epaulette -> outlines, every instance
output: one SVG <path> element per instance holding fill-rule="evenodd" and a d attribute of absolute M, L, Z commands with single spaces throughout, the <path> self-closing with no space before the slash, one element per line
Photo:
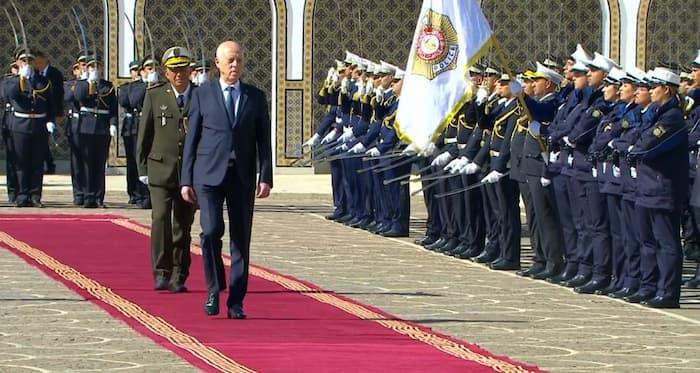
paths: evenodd
<path fill-rule="evenodd" d="M 147 90 L 148 90 L 159 87 L 163 86 L 166 83 L 164 82 L 159 82 L 157 83 L 151 83 L 147 84 Z"/>

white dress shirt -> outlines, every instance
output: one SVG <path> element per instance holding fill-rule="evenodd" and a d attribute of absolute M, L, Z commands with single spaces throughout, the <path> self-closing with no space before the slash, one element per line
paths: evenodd
<path fill-rule="evenodd" d="M 220 77 L 219 81 L 222 91 L 224 99 L 224 103 L 226 103 L 228 98 L 229 93 L 228 89 L 229 85 L 234 87 L 234 93 L 236 94 L 235 99 L 235 112 L 236 116 L 238 114 L 239 104 L 241 93 L 241 87 L 240 80 L 235 83 L 236 84 L 230 85 L 221 78 Z"/>

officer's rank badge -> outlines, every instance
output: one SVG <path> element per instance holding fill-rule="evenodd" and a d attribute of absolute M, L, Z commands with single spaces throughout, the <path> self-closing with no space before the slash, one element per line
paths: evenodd
<path fill-rule="evenodd" d="M 629 121 L 627 120 L 623 120 L 621 125 L 623 129 L 628 129 L 630 126 Z"/>
<path fill-rule="evenodd" d="M 416 56 L 413 66 L 413 74 L 421 75 L 431 80 L 446 71 L 455 69 L 457 66 L 459 47 L 458 35 L 448 16 L 435 12 L 430 8 L 420 21 L 420 30 L 415 41 L 416 49 Z"/>
<path fill-rule="evenodd" d="M 594 112 L 593 110 L 592 117 L 595 118 L 600 118 L 602 116 L 602 112 L 599 110 L 595 110 Z"/>
<path fill-rule="evenodd" d="M 653 133 L 655 136 L 660 138 L 661 137 L 666 133 L 666 129 L 661 125 L 658 125 L 654 128 Z"/>
<path fill-rule="evenodd" d="M 612 127 L 612 125 L 613 124 L 609 123 L 604 127 L 604 130 L 602 131 L 606 132 L 611 131 Z"/>

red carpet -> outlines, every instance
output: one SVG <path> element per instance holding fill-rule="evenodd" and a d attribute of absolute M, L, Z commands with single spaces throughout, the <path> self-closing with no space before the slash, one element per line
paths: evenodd
<path fill-rule="evenodd" d="M 259 267 L 252 267 L 249 292 L 245 304 L 248 320 L 226 320 L 224 295 L 222 313 L 214 318 L 204 316 L 203 303 L 206 296 L 201 256 L 194 254 L 186 295 L 152 291 L 153 281 L 150 273 L 148 229 L 118 216 L 110 215 L 16 215 L 0 214 L 0 245 L 10 250 L 123 321 L 139 332 L 176 353 L 200 369 L 208 371 L 323 372 L 539 372 L 537 368 L 491 354 L 477 346 L 436 333 L 427 328 L 406 322 L 373 308 L 322 290 L 311 284 Z"/>

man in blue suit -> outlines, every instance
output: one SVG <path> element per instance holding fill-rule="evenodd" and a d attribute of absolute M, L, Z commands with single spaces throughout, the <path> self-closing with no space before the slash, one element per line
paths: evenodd
<path fill-rule="evenodd" d="M 216 65 L 220 72 L 219 78 L 204 83 L 192 95 L 188 131 L 185 143 L 181 182 L 181 193 L 184 200 L 190 203 L 199 203 L 201 211 L 200 223 L 202 229 L 201 240 L 208 294 L 204 309 L 208 316 L 219 314 L 219 292 L 226 288 L 224 268 L 221 256 L 223 232 L 225 228 L 222 203 L 226 202 L 229 221 L 231 268 L 228 301 L 228 318 L 241 319 L 246 317 L 243 308 L 243 300 L 247 291 L 250 241 L 255 197 L 264 198 L 269 196 L 272 184 L 271 126 L 265 94 L 256 87 L 240 82 L 245 63 L 244 49 L 234 41 L 225 41 L 216 50 Z M 259 177 L 256 184 L 256 160 L 259 167 Z"/>

